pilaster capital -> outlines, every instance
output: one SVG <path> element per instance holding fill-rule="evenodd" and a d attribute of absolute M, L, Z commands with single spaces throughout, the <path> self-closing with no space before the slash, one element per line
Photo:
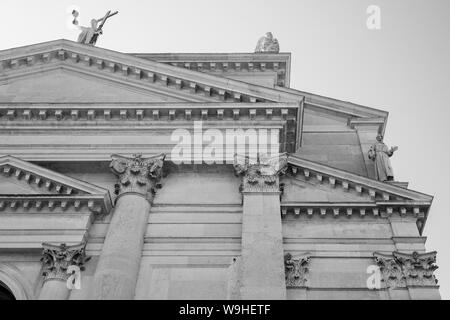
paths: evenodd
<path fill-rule="evenodd" d="M 113 173 L 117 175 L 119 179 L 116 185 L 116 194 L 121 195 L 125 193 L 138 193 L 150 199 L 156 193 L 156 189 L 161 187 L 160 183 L 165 158 L 164 154 L 148 158 L 143 158 L 141 154 L 136 154 L 131 157 L 126 157 L 118 155 L 113 155 L 110 167 Z"/>
<path fill-rule="evenodd" d="M 413 252 L 412 254 L 408 254 L 397 252 L 392 253 L 396 259 L 402 266 L 403 272 L 408 286 L 436 286 L 437 280 L 434 275 L 434 271 L 438 269 L 438 266 L 434 263 L 436 263 L 436 258 L 437 252 L 433 252 L 421 254 L 417 252 Z"/>
<path fill-rule="evenodd" d="M 284 257 L 286 287 L 306 287 L 308 268 L 309 262 L 311 257 L 307 254 L 297 257 L 293 257 L 290 253 L 286 253 Z"/>
<path fill-rule="evenodd" d="M 383 254 L 375 252 L 373 255 L 377 264 L 380 269 L 382 280 L 387 288 L 402 288 L 406 287 L 406 283 L 400 263 L 396 260 L 394 256 L 392 255 Z"/>
<path fill-rule="evenodd" d="M 67 281 L 67 280 L 71 274 L 69 267 L 76 266 L 82 271 L 84 270 L 84 263 L 90 260 L 90 257 L 86 257 L 85 252 L 85 242 L 77 245 L 69 246 L 65 244 L 55 245 L 47 243 L 42 243 L 43 252 L 41 260 L 43 264 L 43 270 L 42 274 L 44 277 L 44 281 L 56 279 L 57 280 Z"/>
<path fill-rule="evenodd" d="M 235 174 L 243 178 L 241 189 L 242 192 L 253 192 L 257 193 L 266 192 L 274 192 L 279 193 L 280 189 L 279 176 L 285 173 L 288 167 L 287 164 L 287 156 L 285 153 L 273 157 L 263 156 L 259 156 L 254 160 L 247 156 L 235 155 L 234 164 Z"/>
<path fill-rule="evenodd" d="M 420 254 L 418 252 L 408 253 L 394 252 L 390 255 L 382 254 L 375 252 L 374 256 L 377 263 L 380 268 L 386 287 L 391 288 L 399 288 L 413 286 L 437 286 L 437 280 L 434 275 L 434 271 L 439 267 L 435 265 L 437 252 L 433 252 Z"/>

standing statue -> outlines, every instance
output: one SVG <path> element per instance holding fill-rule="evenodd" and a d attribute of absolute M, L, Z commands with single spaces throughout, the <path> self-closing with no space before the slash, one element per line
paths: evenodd
<path fill-rule="evenodd" d="M 268 32 L 264 37 L 260 38 L 257 44 L 255 51 L 255 53 L 261 53 L 265 52 L 272 53 L 279 53 L 280 49 L 278 40 L 273 38 L 272 32 Z"/>
<path fill-rule="evenodd" d="M 393 147 L 389 149 L 387 145 L 383 141 L 383 135 L 378 134 L 377 141 L 374 145 L 370 147 L 368 154 L 369 159 L 375 161 L 375 169 L 376 179 L 383 182 L 388 181 L 393 181 L 394 177 L 393 170 L 389 159 L 394 153 L 394 152 L 398 150 L 398 147 Z"/>
<path fill-rule="evenodd" d="M 72 23 L 77 26 L 81 31 L 77 41 L 79 43 L 95 46 L 96 43 L 100 34 L 104 34 L 103 33 L 102 29 L 107 19 L 117 14 L 117 11 L 111 14 L 111 11 L 108 11 L 104 17 L 100 19 L 91 19 L 91 26 L 89 27 L 78 26 L 78 22 L 76 18 L 79 13 L 74 10 L 73 15 L 76 19 Z M 102 23 L 99 26 L 98 23 Z"/>

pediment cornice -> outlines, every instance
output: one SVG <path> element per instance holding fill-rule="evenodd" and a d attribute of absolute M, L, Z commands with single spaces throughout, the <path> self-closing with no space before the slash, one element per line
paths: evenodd
<path fill-rule="evenodd" d="M 243 82 L 229 79 L 140 58 L 135 56 L 96 47 L 88 46 L 66 40 L 58 40 L 51 42 L 7 50 L 0 52 L 0 81 L 17 76 L 22 76 L 28 73 L 40 72 L 49 68 L 64 67 L 97 74 L 115 81 L 125 81 L 131 86 L 147 87 L 151 90 L 163 88 L 167 91 L 178 93 L 189 101 L 197 102 L 208 101 L 241 102 L 255 103 L 260 102 L 298 102 L 302 100 L 301 96 Z"/>
<path fill-rule="evenodd" d="M 295 155 L 290 155 L 288 159 L 291 170 L 295 175 L 300 174 L 307 179 L 316 179 L 322 183 L 328 183 L 331 187 L 341 188 L 346 191 L 353 190 L 359 194 L 366 194 L 375 201 L 385 202 L 390 201 L 404 202 L 411 201 L 431 203 L 434 197 L 419 192 L 407 189 L 388 183 L 383 182 L 355 174 L 335 168 L 307 160 L 301 158 Z"/>
<path fill-rule="evenodd" d="M 108 190 L 102 188 L 83 181 L 72 178 L 11 156 L 0 157 L 0 173 L 5 177 L 22 181 L 24 184 L 33 185 L 34 190 L 43 189 L 44 192 L 37 194 L 28 194 L 0 195 L 0 210 L 8 209 L 16 209 L 20 207 L 27 209 L 34 207 L 38 209 L 47 208 L 52 210 L 58 206 L 64 210 L 72 207 L 78 210 L 85 206 L 94 213 L 108 213 L 112 206 L 111 198 Z"/>
<path fill-rule="evenodd" d="M 426 221 L 429 210 L 434 197 L 415 191 L 411 190 L 392 184 L 382 182 L 300 158 L 294 155 L 290 155 L 288 159 L 289 171 L 294 177 L 307 181 L 327 185 L 331 188 L 338 189 L 345 192 L 351 193 L 357 197 L 369 199 L 365 201 L 350 201 L 326 203 L 322 202 L 292 201 L 282 201 L 282 214 L 285 215 L 292 213 L 296 215 L 305 214 L 308 216 L 318 214 L 323 217 L 330 215 L 335 217 L 344 216 L 350 217 L 355 216 L 370 216 L 385 218 L 396 216 L 402 217 L 411 216 L 417 219 L 418 223 L 419 231 L 422 232 Z"/>
<path fill-rule="evenodd" d="M 256 75 L 267 72 L 272 72 L 276 74 L 276 83 L 278 86 L 289 87 L 290 83 L 291 53 L 271 53 L 265 52 L 263 53 L 131 53 L 131 55 L 150 60 L 172 65 L 178 67 L 202 72 L 211 73 L 227 77 L 234 75 L 244 75 L 252 74 Z"/>

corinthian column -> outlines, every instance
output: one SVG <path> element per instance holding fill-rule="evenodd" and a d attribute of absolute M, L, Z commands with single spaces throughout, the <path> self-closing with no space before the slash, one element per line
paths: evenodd
<path fill-rule="evenodd" d="M 65 246 L 67 244 L 55 245 L 44 243 L 43 246 L 43 256 L 41 260 L 43 263 L 43 270 L 44 282 L 39 297 L 40 300 L 65 300 L 68 298 L 71 288 L 74 288 L 75 280 L 82 280 L 75 278 L 80 276 L 79 272 L 83 270 L 83 264 L 89 260 L 85 255 L 85 243 L 73 246 Z M 72 281 L 68 281 L 70 277 Z"/>
<path fill-rule="evenodd" d="M 285 172 L 287 165 L 287 158 L 285 154 L 271 158 L 260 159 L 254 164 L 249 164 L 249 158 L 235 157 L 235 172 L 242 177 L 241 189 L 243 196 L 242 253 L 240 271 L 240 281 L 241 285 L 239 298 L 246 300 L 272 299 L 277 300 L 286 299 L 285 269 L 280 206 L 280 193 L 279 175 Z"/>
<path fill-rule="evenodd" d="M 129 300 L 134 298 L 136 283 L 140 265 L 145 232 L 147 227 L 150 208 L 157 187 L 158 188 L 165 156 L 162 155 L 150 158 L 144 158 L 140 155 L 134 155 L 131 159 L 113 154 L 110 166 L 112 170 L 118 177 L 116 188 L 118 195 L 115 208 L 94 277 L 93 288 L 93 299 L 119 300 Z"/>

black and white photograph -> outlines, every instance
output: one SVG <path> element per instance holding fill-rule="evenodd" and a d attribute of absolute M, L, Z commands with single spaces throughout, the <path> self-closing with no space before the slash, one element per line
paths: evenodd
<path fill-rule="evenodd" d="M 450 105 L 450 0 L 101 0 L 2 0 L 0 26 L 0 305 L 16 300 L 124 300 L 165 301 L 167 311 L 178 319 L 230 319 L 239 315 L 273 320 L 282 304 L 299 307 L 302 300 L 450 300 L 450 213 L 445 201 L 450 199 L 449 133 Z"/>

